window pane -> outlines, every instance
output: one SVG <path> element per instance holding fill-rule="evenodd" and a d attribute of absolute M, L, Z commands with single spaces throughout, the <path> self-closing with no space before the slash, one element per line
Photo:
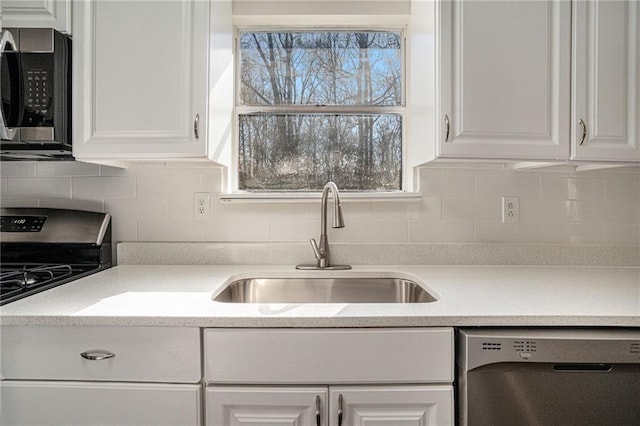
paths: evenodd
<path fill-rule="evenodd" d="M 241 75 L 240 104 L 248 106 L 277 105 L 359 105 L 402 106 L 401 67 L 402 61 L 401 32 L 250 32 L 242 31 L 240 35 L 241 59 L 240 71 Z"/>
<path fill-rule="evenodd" d="M 398 114 L 375 114 L 365 115 L 357 114 L 248 114 L 239 116 L 239 190 L 263 190 L 298 191 L 321 190 L 327 181 L 334 181 L 341 190 L 357 190 L 388 191 L 401 190 L 402 162 L 402 116 Z"/>

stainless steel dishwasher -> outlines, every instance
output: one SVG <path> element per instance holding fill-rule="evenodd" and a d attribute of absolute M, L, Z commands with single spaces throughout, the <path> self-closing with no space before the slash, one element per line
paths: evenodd
<path fill-rule="evenodd" d="M 477 328 L 459 330 L 457 338 L 457 417 L 459 425 L 511 425 L 604 425 L 609 426 L 640 425 L 640 329 L 542 329 Z"/>

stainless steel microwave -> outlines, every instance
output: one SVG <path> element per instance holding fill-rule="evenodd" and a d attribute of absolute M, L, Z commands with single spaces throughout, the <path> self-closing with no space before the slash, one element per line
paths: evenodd
<path fill-rule="evenodd" d="M 0 89 L 1 106 L 0 111 L 0 159 L 5 160 L 48 160 L 71 159 L 71 38 L 53 29 L 29 28 L 12 29 L 7 27 L 0 35 L 1 80 Z"/>

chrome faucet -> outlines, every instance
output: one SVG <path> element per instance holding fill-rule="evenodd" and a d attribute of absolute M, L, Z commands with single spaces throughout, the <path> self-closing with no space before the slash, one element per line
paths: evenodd
<path fill-rule="evenodd" d="M 330 253 L 327 232 L 327 206 L 328 192 L 332 193 L 334 208 L 332 228 L 344 228 L 344 222 L 338 189 L 334 182 L 328 182 L 323 189 L 321 201 L 321 225 L 320 244 L 314 239 L 310 240 L 311 245 L 317 261 L 317 265 L 297 265 L 296 269 L 325 269 L 338 270 L 351 269 L 350 265 L 330 265 Z"/>

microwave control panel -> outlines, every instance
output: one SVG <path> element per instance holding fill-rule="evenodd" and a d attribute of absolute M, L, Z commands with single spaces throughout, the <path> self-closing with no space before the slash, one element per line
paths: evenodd
<path fill-rule="evenodd" d="M 51 102 L 49 71 L 42 69 L 31 69 L 26 72 L 25 90 L 26 98 L 25 106 L 32 109 L 33 113 L 40 115 L 47 115 Z"/>

